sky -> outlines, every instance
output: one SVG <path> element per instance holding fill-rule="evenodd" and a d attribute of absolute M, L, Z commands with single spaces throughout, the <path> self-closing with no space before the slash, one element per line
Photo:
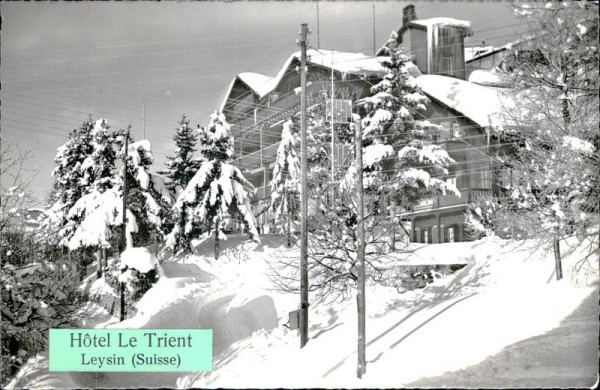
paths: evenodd
<path fill-rule="evenodd" d="M 178 121 L 185 112 L 193 126 L 207 124 L 209 115 L 220 106 L 230 82 L 237 74 L 248 71 L 274 76 L 291 53 L 299 50 L 296 41 L 300 24 L 307 23 L 312 32 L 309 36 L 309 45 L 316 48 L 373 54 L 373 26 L 375 26 L 375 45 L 378 49 L 402 23 L 402 7 L 414 3 L 418 19 L 443 16 L 471 21 L 474 35 L 466 39 L 465 45 L 502 44 L 518 38 L 523 25 L 514 17 L 509 2 L 406 1 L 299 1 L 127 2 L 2 2 L 1 63 L 1 139 L 3 148 L 30 150 L 33 156 L 24 166 L 38 173 L 29 191 L 43 203 L 52 185 L 51 173 L 57 148 L 67 141 L 69 132 L 78 126 L 91 114 L 94 119 L 105 118 L 114 130 L 131 124 L 135 140 L 146 138 L 152 143 L 155 157 L 154 170 L 162 169 L 167 155 L 173 155 L 174 143 L 172 139 Z"/>

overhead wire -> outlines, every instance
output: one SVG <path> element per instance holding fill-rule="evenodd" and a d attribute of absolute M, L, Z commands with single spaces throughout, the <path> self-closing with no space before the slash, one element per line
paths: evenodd
<path fill-rule="evenodd" d="M 274 132 L 271 134 L 275 135 L 279 135 Z M 450 118 L 456 118 L 456 116 L 452 116 L 454 117 L 447 117 Z M 246 138 L 245 142 L 249 142 L 248 138 L 247 140 Z M 276 109 L 272 109 L 272 111 L 277 111 Z M 282 112 L 285 110 L 282 110 L 278 112 Z M 318 64 L 315 66 L 319 66 Z M 441 118 L 437 118 L 435 119 L 439 119 Z M 326 66 L 328 65 L 323 65 Z M 283 95 L 286 96 L 288 95 Z M 57 121 L 56 123 L 58 123 Z M 283 99 L 283 96 L 282 97 Z"/>

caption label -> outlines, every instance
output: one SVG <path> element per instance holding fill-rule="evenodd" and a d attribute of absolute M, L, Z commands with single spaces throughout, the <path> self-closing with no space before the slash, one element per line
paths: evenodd
<path fill-rule="evenodd" d="M 129 372 L 184 371 L 212 371 L 212 329 L 53 329 L 49 330 L 49 371 Z"/>

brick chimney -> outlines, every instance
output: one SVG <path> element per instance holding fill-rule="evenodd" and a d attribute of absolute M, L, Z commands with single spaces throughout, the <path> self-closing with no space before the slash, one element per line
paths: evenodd
<path fill-rule="evenodd" d="M 407 27 L 408 23 L 412 21 L 417 19 L 414 5 L 410 4 L 403 8 L 403 14 L 402 27 Z"/>
<path fill-rule="evenodd" d="M 408 24 L 412 21 L 417 20 L 416 13 L 414 5 L 410 4 L 403 8 L 403 14 L 402 23 L 401 27 L 397 31 L 397 43 L 400 44 L 402 43 L 402 36 L 404 32 L 408 29 Z M 385 52 L 382 47 L 376 54 L 378 56 L 384 55 Z"/>

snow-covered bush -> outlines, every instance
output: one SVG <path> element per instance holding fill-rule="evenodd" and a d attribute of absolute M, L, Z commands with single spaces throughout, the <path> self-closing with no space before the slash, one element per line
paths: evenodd
<path fill-rule="evenodd" d="M 122 280 L 125 284 L 125 301 L 131 305 L 139 301 L 144 294 L 158 281 L 159 277 L 157 270 L 153 268 L 147 272 L 141 272 L 133 268 L 126 267 L 122 269 L 118 263 L 113 263 L 108 269 L 106 273 L 106 281 L 117 295 L 120 291 L 120 284 Z"/>
<path fill-rule="evenodd" d="M 527 237 L 527 230 L 518 214 L 524 212 L 512 198 L 505 196 L 498 196 L 488 195 L 486 196 L 480 196 L 467 206 L 465 213 L 465 227 L 464 238 L 467 240 L 475 240 L 483 237 L 487 237 L 497 235 L 503 238 L 510 238 L 521 239 Z"/>
<path fill-rule="evenodd" d="M 357 276 L 356 264 L 358 247 L 357 232 L 356 186 L 350 190 L 330 182 L 323 182 L 309 190 L 308 196 L 314 210 L 309 217 L 308 258 L 308 270 L 309 290 L 329 301 L 343 300 L 352 296 L 352 289 L 356 286 Z M 365 238 L 366 248 L 365 253 L 366 275 L 368 283 L 379 283 L 389 266 L 387 232 L 381 228 L 381 218 L 368 218 L 365 222 Z M 269 278 L 282 291 L 295 293 L 299 292 L 299 270 L 297 257 L 288 258 L 284 252 L 270 262 Z M 364 208 L 372 208 L 367 199 Z M 331 194 L 330 198 L 325 196 Z"/>
<path fill-rule="evenodd" d="M 128 304 L 132 305 L 136 302 L 158 281 L 159 277 L 158 269 L 159 265 L 156 256 L 152 254 L 148 248 L 142 247 L 129 247 L 120 254 L 120 263 L 114 262 L 107 273 L 106 281 L 113 289 L 116 293 L 120 292 L 120 286 L 123 282 L 125 286 L 125 299 Z"/>
<path fill-rule="evenodd" d="M 78 304 L 82 298 L 78 289 L 79 278 L 77 269 L 73 264 L 59 263 L 32 263 L 24 266 L 18 267 L 3 262 L 0 278 L 0 286 L 2 299 L 0 305 L 2 316 L 1 326 L 2 340 L 2 381 L 0 385 L 4 385 L 22 364 L 31 356 L 47 348 L 48 329 L 52 328 L 69 327 L 77 327 L 77 318 L 74 314 Z"/>

